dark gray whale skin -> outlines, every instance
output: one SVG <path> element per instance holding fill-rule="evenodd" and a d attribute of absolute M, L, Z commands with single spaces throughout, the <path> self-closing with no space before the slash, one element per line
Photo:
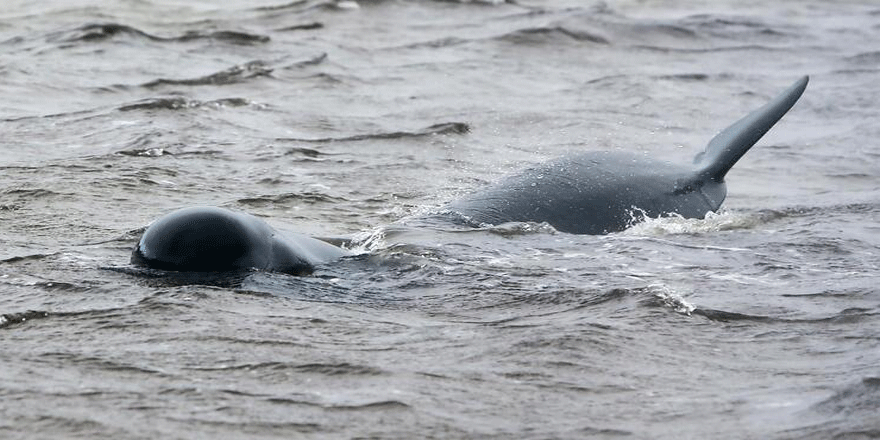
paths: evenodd
<path fill-rule="evenodd" d="M 794 105 L 805 89 L 809 78 L 804 77 L 770 102 L 719 133 L 697 157 L 691 166 L 670 164 L 637 155 L 614 152 L 591 152 L 569 156 L 531 168 L 448 205 L 446 210 L 465 218 L 470 223 L 495 225 L 507 222 L 546 222 L 559 231 L 578 234 L 604 234 L 623 230 L 647 216 L 653 217 L 676 214 L 689 218 L 700 218 L 719 208 L 726 195 L 725 176 L 732 166 Z M 278 232 L 262 220 L 250 215 L 215 207 L 192 207 L 179 210 L 160 218 L 147 228 L 132 253 L 131 264 L 155 269 L 186 272 L 218 272 L 244 270 L 262 270 L 304 275 L 312 273 L 317 265 L 334 261 L 350 254 L 346 250 L 306 235 Z"/>
<path fill-rule="evenodd" d="M 711 140 L 705 150 L 696 156 L 693 165 L 678 165 L 651 159 L 643 156 L 617 152 L 590 152 L 568 156 L 530 168 L 479 191 L 449 204 L 446 210 L 460 216 L 472 225 L 496 225 L 507 222 L 546 222 L 559 231 L 577 234 L 605 234 L 624 230 L 644 218 L 675 214 L 688 218 L 704 218 L 707 213 L 718 209 L 726 196 L 725 174 L 795 103 L 806 88 L 808 77 L 803 77 L 771 101 L 728 127 Z"/>
<path fill-rule="evenodd" d="M 287 273 L 295 275 L 306 275 L 312 273 L 317 265 L 338 259 L 349 254 L 345 250 L 320 240 L 300 234 L 278 232 L 262 220 L 251 215 L 216 207 L 190 207 L 175 211 L 160 218 L 147 228 L 132 253 L 131 261 L 134 265 L 169 271 L 192 272 L 221 272 L 243 270 L 262 270 Z"/>

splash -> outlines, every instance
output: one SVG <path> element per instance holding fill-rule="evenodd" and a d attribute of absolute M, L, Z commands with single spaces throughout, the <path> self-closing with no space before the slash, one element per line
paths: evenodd
<path fill-rule="evenodd" d="M 647 216 L 644 211 L 634 207 L 630 213 L 633 225 L 621 233 L 625 235 L 646 236 L 658 236 L 684 234 L 699 234 L 722 231 L 754 228 L 760 223 L 760 219 L 750 215 L 723 210 L 717 213 L 709 211 L 703 219 L 686 218 L 674 213 L 665 216 L 651 217 Z"/>
<path fill-rule="evenodd" d="M 558 232 L 553 226 L 545 222 L 535 223 L 537 222 L 509 222 L 498 225 L 482 225 L 490 233 L 510 238 L 518 236 L 538 234 L 547 234 L 552 235 Z"/>
<path fill-rule="evenodd" d="M 386 234 L 386 227 L 378 227 L 370 230 L 363 231 L 358 233 L 353 236 L 347 248 L 349 250 L 356 254 L 371 253 L 387 247 Z"/>
<path fill-rule="evenodd" d="M 690 316 L 696 307 L 688 302 L 679 294 L 667 286 L 660 284 L 652 284 L 645 288 L 646 292 L 651 294 L 660 301 L 662 305 L 671 309 L 678 313 Z"/>

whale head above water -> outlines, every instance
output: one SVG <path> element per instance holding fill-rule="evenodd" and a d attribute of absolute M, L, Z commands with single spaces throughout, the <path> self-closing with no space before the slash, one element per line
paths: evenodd
<path fill-rule="evenodd" d="M 724 177 L 733 165 L 793 106 L 806 88 L 808 77 L 803 77 L 770 102 L 731 125 L 712 139 L 704 151 L 697 155 L 693 165 L 677 165 L 632 154 L 617 152 L 590 152 L 572 155 L 532 167 L 449 204 L 446 210 L 474 225 L 496 225 L 508 222 L 546 222 L 559 231 L 577 234 L 603 234 L 621 231 L 646 218 L 675 214 L 687 218 L 704 218 L 707 213 L 718 210 L 727 193 Z"/>
<path fill-rule="evenodd" d="M 191 207 L 178 210 L 162 217 L 150 225 L 145 231 L 132 253 L 131 261 L 134 265 L 169 271 L 194 272 L 214 272 L 248 270 L 265 270 L 300 275 L 310 274 L 318 264 L 345 256 L 347 252 L 330 244 L 304 235 L 278 232 L 262 220 L 251 215 L 215 207 Z"/>

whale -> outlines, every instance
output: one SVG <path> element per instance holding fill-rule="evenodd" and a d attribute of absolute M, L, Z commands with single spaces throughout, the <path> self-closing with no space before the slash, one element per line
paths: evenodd
<path fill-rule="evenodd" d="M 767 103 L 718 133 L 689 165 L 674 164 L 630 153 L 602 151 L 573 154 L 529 168 L 448 204 L 444 211 L 459 221 L 473 226 L 496 225 L 511 222 L 547 223 L 560 232 L 596 235 L 620 232 L 645 219 L 676 215 L 686 218 L 701 218 L 719 209 L 727 193 L 725 177 L 736 162 L 793 107 L 806 88 L 809 78 L 805 76 Z"/>
<path fill-rule="evenodd" d="M 130 261 L 133 265 L 166 271 L 187 272 L 222 272 L 259 270 L 299 275 L 310 275 L 317 266 L 349 255 L 348 251 L 324 241 L 302 234 L 278 231 L 261 219 L 249 214 L 218 207 L 196 206 L 177 210 L 160 218 L 148 226 L 132 252 Z"/>
<path fill-rule="evenodd" d="M 725 177 L 736 162 L 794 106 L 806 88 L 809 78 L 805 76 L 767 103 L 718 133 L 689 165 L 674 164 L 638 155 L 615 151 L 581 152 L 531 167 L 445 205 L 440 212 L 451 221 L 479 227 L 514 222 L 546 223 L 562 233 L 599 235 L 622 231 L 647 218 L 676 215 L 687 218 L 700 218 L 719 209 L 727 194 Z M 313 274 L 317 266 L 351 255 L 349 251 L 323 240 L 296 233 L 279 231 L 255 216 L 218 207 L 198 206 L 178 210 L 161 217 L 146 228 L 132 252 L 130 263 L 136 266 L 167 271 L 192 272 L 217 272 L 247 270 L 259 270 L 301 275 Z"/>

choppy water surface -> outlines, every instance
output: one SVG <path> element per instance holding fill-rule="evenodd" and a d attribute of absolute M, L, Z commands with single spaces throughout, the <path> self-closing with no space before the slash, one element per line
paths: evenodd
<path fill-rule="evenodd" d="M 172 1 L 5 2 L 0 11 L 0 437 L 21 438 L 880 438 L 880 293 L 876 286 L 880 256 L 880 109 L 880 51 L 880 6 L 872 2 L 729 2 L 409 1 L 180 2 Z M 806 73 L 813 79 L 800 103 L 729 173 L 725 210 L 704 220 L 659 219 L 610 236 L 575 236 L 530 223 L 474 230 L 416 220 L 443 203 L 525 165 L 583 149 L 618 149 L 687 162 L 714 134 Z M 348 237 L 361 253 L 302 278 L 262 272 L 213 282 L 136 276 L 124 270 L 136 238 L 148 222 L 174 209 L 197 204 L 219 205 L 260 215 L 276 226 L 324 237 Z"/>

